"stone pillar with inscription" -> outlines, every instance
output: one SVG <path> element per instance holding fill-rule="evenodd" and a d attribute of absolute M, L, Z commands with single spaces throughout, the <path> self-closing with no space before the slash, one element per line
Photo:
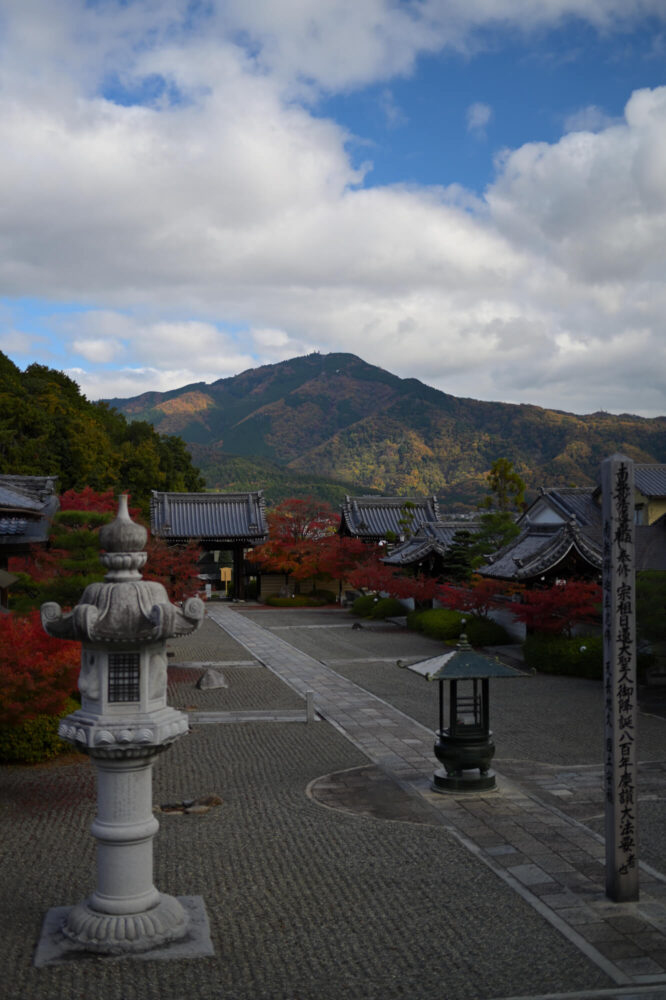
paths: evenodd
<path fill-rule="evenodd" d="M 56 603 L 41 606 L 43 628 L 52 636 L 81 640 L 80 708 L 61 722 L 60 735 L 86 754 L 97 768 L 97 815 L 90 829 L 97 841 L 97 885 L 88 898 L 65 911 L 57 932 L 71 949 L 120 955 L 144 952 L 178 941 L 188 934 L 189 917 L 179 899 L 159 892 L 153 884 L 153 840 L 159 826 L 152 809 L 152 767 L 156 757 L 188 730 L 187 716 L 166 704 L 167 682 L 166 638 L 190 633 L 200 624 L 204 614 L 204 603 L 195 597 L 185 602 L 182 609 L 172 605 L 162 584 L 142 579 L 140 571 L 146 560 L 146 529 L 129 518 L 126 496 L 122 496 L 117 518 L 100 530 L 101 560 L 108 571 L 103 582 L 90 584 L 71 613 L 64 615 Z"/>
<path fill-rule="evenodd" d="M 603 636 L 605 727 L 604 772 L 606 850 L 606 895 L 617 903 L 638 900 L 637 739 L 636 728 L 637 698 L 635 608 L 634 463 L 624 455 L 616 454 L 605 460 L 601 467 L 603 507 Z"/>

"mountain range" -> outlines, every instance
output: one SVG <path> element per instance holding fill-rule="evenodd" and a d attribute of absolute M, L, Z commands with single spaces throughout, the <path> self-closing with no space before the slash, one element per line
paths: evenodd
<path fill-rule="evenodd" d="M 344 494 L 381 493 L 385 495 L 440 495 L 445 506 L 474 508 L 487 492 L 486 474 L 497 457 L 510 459 L 532 493 L 540 486 L 584 486 L 596 482 L 600 461 L 619 450 L 639 462 L 666 462 L 666 417 L 648 418 L 599 412 L 582 416 L 532 405 L 488 402 L 456 397 L 413 379 L 404 379 L 347 353 L 312 353 L 208 383 L 191 384 L 168 392 L 147 392 L 131 398 L 106 400 L 130 420 L 148 420 L 160 434 L 176 434 L 184 439 L 209 488 L 225 490 L 264 489 L 269 505 L 287 496 L 311 494 L 337 503 Z"/>

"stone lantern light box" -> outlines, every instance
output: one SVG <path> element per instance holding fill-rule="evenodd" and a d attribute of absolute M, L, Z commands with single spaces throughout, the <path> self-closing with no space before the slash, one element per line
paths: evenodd
<path fill-rule="evenodd" d="M 97 770 L 97 815 L 90 830 L 97 841 L 97 887 L 83 903 L 49 911 L 34 964 L 50 964 L 75 951 L 117 955 L 147 953 L 192 937 L 192 919 L 180 900 L 159 892 L 153 884 L 153 839 L 159 826 L 152 809 L 152 767 L 156 757 L 189 730 L 187 715 L 167 705 L 167 638 L 192 633 L 204 619 L 204 604 L 197 598 L 190 598 L 180 608 L 170 603 L 165 588 L 159 582 L 143 580 L 140 571 L 145 566 L 147 529 L 130 520 L 126 496 L 121 496 L 116 520 L 100 529 L 101 560 L 107 571 L 104 581 L 90 584 L 73 610 L 65 615 L 56 603 L 46 603 L 41 610 L 43 628 L 53 636 L 81 641 L 80 708 L 60 722 L 60 735 L 90 757 Z M 183 955 L 211 953 L 209 945 L 184 951 Z"/>

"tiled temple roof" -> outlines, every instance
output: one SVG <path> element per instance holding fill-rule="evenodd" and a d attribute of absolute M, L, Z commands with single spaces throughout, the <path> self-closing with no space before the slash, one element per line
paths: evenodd
<path fill-rule="evenodd" d="M 26 550 L 30 545 L 46 542 L 49 535 L 51 519 L 58 509 L 59 501 L 56 492 L 57 477 L 47 476 L 0 475 L 0 553 L 4 556 Z"/>
<path fill-rule="evenodd" d="M 526 525 L 518 537 L 494 555 L 491 561 L 479 569 L 481 575 L 492 578 L 521 581 L 527 581 L 541 576 L 551 571 L 573 551 L 595 571 L 601 571 L 602 559 L 601 537 L 595 538 L 593 533 L 583 530 L 571 520 L 558 525 Z"/>
<path fill-rule="evenodd" d="M 433 554 L 444 557 L 456 533 L 461 530 L 473 531 L 475 527 L 475 522 L 469 520 L 451 521 L 427 522 L 421 525 L 414 535 L 397 546 L 382 560 L 385 564 L 395 566 L 407 566 L 422 561 Z"/>
<path fill-rule="evenodd" d="M 531 506 L 530 510 L 541 501 L 545 501 L 564 519 L 575 518 L 576 523 L 582 526 L 601 526 L 601 509 L 597 499 L 598 490 L 594 487 L 585 487 L 545 488 L 541 487 L 537 500 Z M 524 518 L 529 519 L 529 510 Z"/>
<path fill-rule="evenodd" d="M 248 544 L 258 544 L 266 540 L 268 533 L 265 512 L 265 503 L 262 491 L 231 493 L 174 493 L 153 491 L 151 498 L 151 533 L 168 540 L 181 540 L 190 539 L 225 543 L 244 542 Z"/>
<path fill-rule="evenodd" d="M 666 464 L 634 464 L 634 479 L 636 488 L 646 497 L 666 497 Z"/>
<path fill-rule="evenodd" d="M 341 508 L 341 519 L 340 533 L 371 541 L 379 541 L 391 533 L 399 537 L 405 534 L 405 525 L 399 522 L 407 517 L 411 517 L 411 534 L 416 533 L 423 524 L 440 520 L 437 497 L 385 497 L 367 496 L 353 497 L 347 496 Z M 408 511 L 404 508 L 406 504 L 411 505 Z"/>

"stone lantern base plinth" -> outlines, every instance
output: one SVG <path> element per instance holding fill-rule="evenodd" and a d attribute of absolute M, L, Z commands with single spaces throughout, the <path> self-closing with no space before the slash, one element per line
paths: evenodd
<path fill-rule="evenodd" d="M 187 934 L 189 921 L 186 911 L 177 899 L 169 895 L 159 893 L 156 905 L 138 913 L 102 913 L 92 907 L 90 899 L 80 903 L 70 910 L 61 928 L 63 935 L 74 944 L 88 951 L 106 954 L 121 954 L 146 951 L 182 938 Z"/>
<path fill-rule="evenodd" d="M 159 945 L 155 943 L 144 950 L 128 950 L 124 948 L 113 951 L 91 949 L 88 945 L 79 944 L 63 934 L 63 927 L 67 925 L 74 910 L 79 910 L 83 903 L 73 907 L 61 906 L 50 909 L 46 915 L 34 958 L 34 964 L 37 968 L 53 965 L 67 964 L 73 961 L 116 961 L 120 960 L 169 961 L 214 956 L 214 950 L 211 939 L 208 917 L 203 899 L 199 896 L 181 896 L 176 899 L 169 897 L 183 909 L 187 919 L 187 928 L 184 936 Z"/>

